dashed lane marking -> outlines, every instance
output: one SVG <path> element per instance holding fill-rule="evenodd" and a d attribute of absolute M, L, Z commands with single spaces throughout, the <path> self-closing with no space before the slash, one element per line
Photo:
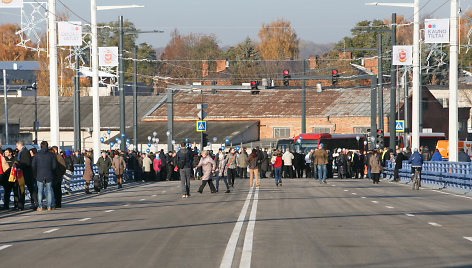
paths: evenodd
<path fill-rule="evenodd" d="M 54 232 L 60 229 L 58 228 L 53 228 L 55 229 L 51 229 L 47 231 L 43 232 L 44 233 L 46 234 Z"/>
<path fill-rule="evenodd" d="M 152 197 L 156 197 L 158 195 L 152 195 Z"/>
<path fill-rule="evenodd" d="M 370 201 L 373 203 L 378 204 L 378 201 Z"/>
<path fill-rule="evenodd" d="M 106 210 L 105 213 L 113 212 L 115 210 Z"/>
<path fill-rule="evenodd" d="M 240 268 L 247 268 L 251 267 L 251 263 L 253 244 L 254 231 L 255 227 L 258 202 L 259 187 L 258 189 L 257 187 L 255 192 L 252 206 L 249 218 L 249 222 L 247 228 L 243 246 L 241 259 L 240 264 Z"/>
<path fill-rule="evenodd" d="M 344 192 L 348 192 L 350 190 L 344 190 Z"/>
<path fill-rule="evenodd" d="M 443 226 L 439 224 L 434 222 L 428 222 L 428 224 L 429 224 L 436 227 L 441 227 Z"/>
<path fill-rule="evenodd" d="M 142 198 L 144 199 L 140 199 L 140 201 L 145 201 L 147 199 Z"/>
<path fill-rule="evenodd" d="M 352 195 L 357 195 L 357 193 L 352 193 Z"/>
<path fill-rule="evenodd" d="M 82 222 L 83 222 L 91 219 L 92 218 L 84 218 L 77 221 Z"/>
<path fill-rule="evenodd" d="M 409 217 L 414 217 L 415 215 L 408 213 L 403 214 Z"/>
<path fill-rule="evenodd" d="M 365 199 L 367 198 L 363 196 L 363 197 L 360 198 Z"/>
<path fill-rule="evenodd" d="M 385 208 L 394 209 L 394 207 L 390 206 L 385 206 L 387 207 Z"/>
<path fill-rule="evenodd" d="M 11 247 L 13 245 L 2 245 L 4 246 L 0 246 L 0 251 L 7 248 Z"/>
<path fill-rule="evenodd" d="M 472 237 L 463 237 L 463 238 L 472 242 Z"/>

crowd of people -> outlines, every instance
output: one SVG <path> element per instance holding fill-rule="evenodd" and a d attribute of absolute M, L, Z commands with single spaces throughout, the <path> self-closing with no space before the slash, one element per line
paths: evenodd
<path fill-rule="evenodd" d="M 49 147 L 46 141 L 42 142 L 39 151 L 35 148 L 28 150 L 22 141 L 18 141 L 15 150 L 8 148 L 0 153 L 0 185 L 4 187 L 3 210 L 10 209 L 10 199 L 12 191 L 14 196 L 13 210 L 23 210 L 25 206 L 25 187 L 30 193 L 31 208 L 37 210 L 62 208 L 62 183 L 67 195 L 70 191 L 70 182 L 75 165 L 84 165 L 85 194 L 91 194 L 90 184 L 93 180 L 94 192 L 99 193 L 109 187 L 109 170 L 114 170 L 117 187 L 122 188 L 124 178 L 127 170 L 133 171 L 133 180 L 138 182 L 180 180 L 182 198 L 191 197 L 190 186 L 191 180 L 202 180 L 197 192 L 201 194 L 208 183 L 211 193 L 218 193 L 221 180 L 225 185 L 225 193 L 230 193 L 235 184 L 235 178 L 249 179 L 248 187 L 260 187 L 261 179 L 271 177 L 275 179 L 275 185 L 280 188 L 283 184 L 282 178 L 313 178 L 321 184 L 326 182 L 327 178 L 333 178 L 335 173 L 338 179 L 356 178 L 361 179 L 365 177 L 372 179 L 373 184 L 378 184 L 389 159 L 394 164 L 394 180 L 398 181 L 402 162 L 407 160 L 414 166 L 421 166 L 423 161 L 441 161 L 441 155 L 438 150 L 431 152 L 428 147 L 422 147 L 412 153 L 409 149 L 389 149 L 365 151 L 341 149 L 327 150 L 323 144 L 305 153 L 295 152 L 289 149 L 284 150 L 255 148 L 250 151 L 246 148 L 231 148 L 227 151 L 220 149 L 215 153 L 210 150 L 199 151 L 195 144 L 182 143 L 179 150 L 166 153 L 162 150 L 156 153 L 143 153 L 131 151 L 123 152 L 119 150 L 101 152 L 100 158 L 94 161 L 92 151 L 80 152 L 61 151 L 55 146 Z M 459 154 L 459 161 L 470 161 L 469 157 L 462 149 Z M 98 173 L 94 174 L 93 163 L 97 166 Z"/>

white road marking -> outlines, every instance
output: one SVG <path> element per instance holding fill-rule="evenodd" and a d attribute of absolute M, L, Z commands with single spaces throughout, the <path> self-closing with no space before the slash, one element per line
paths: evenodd
<path fill-rule="evenodd" d="M 229 240 L 221 263 L 219 268 L 231 268 L 232 266 L 234 256 L 237 244 L 243 225 L 249 206 L 253 192 L 253 188 L 251 188 L 248 193 L 247 197 L 231 235 Z"/>
<path fill-rule="evenodd" d="M 385 206 L 387 207 L 385 208 L 394 209 L 394 207 L 390 206 Z"/>
<path fill-rule="evenodd" d="M 344 190 L 344 192 L 348 192 L 350 190 Z"/>
<path fill-rule="evenodd" d="M 158 195 L 152 195 L 152 197 L 156 197 Z"/>
<path fill-rule="evenodd" d="M 378 204 L 378 201 L 370 201 L 373 203 Z"/>
<path fill-rule="evenodd" d="M 13 246 L 11 245 L 2 245 L 4 246 L 0 246 L 0 251 L 7 248 Z"/>
<path fill-rule="evenodd" d="M 255 227 L 257 210 L 258 200 L 259 188 L 257 188 L 255 192 L 252 207 L 246 232 L 243 246 L 241 259 L 240 264 L 240 268 L 247 268 L 251 267 L 251 263 L 253 244 L 254 231 Z"/>
<path fill-rule="evenodd" d="M 366 199 L 366 197 L 361 197 L 362 199 Z"/>
<path fill-rule="evenodd" d="M 128 205 L 130 204 L 126 204 L 122 206 L 127 207 L 130 206 Z"/>
<path fill-rule="evenodd" d="M 415 215 L 407 213 L 403 214 L 410 217 L 414 217 Z"/>
<path fill-rule="evenodd" d="M 83 222 L 91 219 L 92 218 L 84 218 L 77 221 L 82 222 Z"/>
<path fill-rule="evenodd" d="M 352 193 L 352 195 L 357 195 L 357 193 Z"/>
<path fill-rule="evenodd" d="M 42 233 L 48 234 L 46 233 L 51 233 L 56 231 L 60 229 L 58 228 L 53 228 L 55 229 L 51 229 L 47 231 L 46 231 Z"/>
<path fill-rule="evenodd" d="M 472 237 L 463 237 L 463 238 L 472 242 Z"/>
<path fill-rule="evenodd" d="M 441 227 L 443 226 L 439 224 L 434 222 L 428 222 L 428 224 L 429 224 L 436 227 Z"/>
<path fill-rule="evenodd" d="M 332 185 L 334 187 L 337 185 Z"/>
<path fill-rule="evenodd" d="M 166 193 L 166 191 L 162 191 L 162 193 Z"/>
<path fill-rule="evenodd" d="M 115 210 L 108 210 L 106 211 L 104 212 L 106 213 L 113 212 Z"/>
<path fill-rule="evenodd" d="M 144 199 L 140 199 L 140 201 L 145 201 L 147 199 L 142 198 Z"/>

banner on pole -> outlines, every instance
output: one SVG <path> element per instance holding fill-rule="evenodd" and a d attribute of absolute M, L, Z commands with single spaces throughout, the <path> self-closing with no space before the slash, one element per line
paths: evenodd
<path fill-rule="evenodd" d="M 118 47 L 99 47 L 99 66 L 104 67 L 113 67 L 118 66 Z"/>
<path fill-rule="evenodd" d="M 425 43 L 449 43 L 449 19 L 426 19 L 425 22 Z"/>
<path fill-rule="evenodd" d="M 23 6 L 23 0 L 1 0 L 0 3 L 0 8 L 22 8 Z"/>
<path fill-rule="evenodd" d="M 413 51 L 412 46 L 393 46 L 393 65 L 401 65 L 405 66 L 412 65 L 412 49 Z"/>
<path fill-rule="evenodd" d="M 82 44 L 82 26 L 80 21 L 76 21 L 64 22 L 60 21 L 62 22 L 58 22 L 58 46 L 81 46 Z"/>

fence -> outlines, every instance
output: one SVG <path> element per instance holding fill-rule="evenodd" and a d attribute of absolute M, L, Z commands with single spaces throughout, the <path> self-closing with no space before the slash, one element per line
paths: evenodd
<path fill-rule="evenodd" d="M 72 172 L 67 171 L 64 177 L 62 184 L 62 192 L 65 193 L 66 191 L 66 186 L 65 184 L 68 180 L 70 189 L 69 192 L 74 192 L 81 191 L 85 189 L 85 179 L 84 181 L 83 176 L 85 165 L 74 165 L 74 171 Z M 109 176 L 108 185 L 116 185 L 116 176 L 113 169 L 109 169 Z M 134 172 L 130 170 L 126 170 L 126 171 L 123 177 L 123 183 L 130 180 L 134 178 Z M 2 197 L 1 204 L 3 204 L 3 197 L 4 191 L 3 187 L 0 187 L 0 193 Z M 93 170 L 94 174 L 98 174 L 98 168 L 93 164 Z M 93 179 L 90 183 L 90 189 L 93 190 Z M 28 190 L 26 190 L 26 197 L 30 196 Z M 13 193 L 11 196 L 11 201 L 13 201 Z"/>
<path fill-rule="evenodd" d="M 421 174 L 421 180 L 424 182 L 440 186 L 444 188 L 451 187 L 472 191 L 472 163 L 464 162 L 436 162 L 430 161 L 423 163 Z M 403 161 L 401 169 L 399 169 L 399 176 L 402 181 L 411 181 L 411 165 L 407 161 Z M 383 170 L 387 177 L 393 179 L 394 177 L 394 168 L 395 164 L 388 160 L 387 167 Z"/>

